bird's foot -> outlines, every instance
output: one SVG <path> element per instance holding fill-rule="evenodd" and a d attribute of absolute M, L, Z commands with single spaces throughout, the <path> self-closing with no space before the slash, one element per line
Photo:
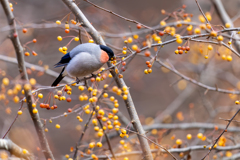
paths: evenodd
<path fill-rule="evenodd" d="M 97 75 L 92 73 L 92 75 L 91 73 L 92 77 L 96 78 L 97 76 Z"/>
<path fill-rule="evenodd" d="M 77 77 L 76 78 L 76 83 L 79 84 L 81 80 Z"/>

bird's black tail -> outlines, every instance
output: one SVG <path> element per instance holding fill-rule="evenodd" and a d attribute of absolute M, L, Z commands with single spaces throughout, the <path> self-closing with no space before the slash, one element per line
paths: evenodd
<path fill-rule="evenodd" d="M 63 74 L 63 73 L 65 69 L 65 67 L 64 67 L 59 75 L 56 79 L 52 84 L 51 86 L 57 86 L 61 80 L 65 77 Z"/>

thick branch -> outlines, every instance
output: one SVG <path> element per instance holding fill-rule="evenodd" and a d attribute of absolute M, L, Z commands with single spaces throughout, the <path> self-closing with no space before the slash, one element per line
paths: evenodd
<path fill-rule="evenodd" d="M 63 0 L 63 1 L 69 8 L 73 13 L 81 22 L 84 25 L 81 25 L 89 29 L 89 33 L 92 37 L 96 43 L 106 45 L 101 36 L 95 29 L 88 20 L 75 3 L 71 0 Z M 143 129 L 137 114 L 133 101 L 129 92 L 127 100 L 125 100 L 125 103 L 127 107 L 131 120 L 132 123 L 135 129 L 139 134 L 144 135 L 145 135 L 145 131 Z M 141 146 L 142 152 L 143 150 L 144 159 L 148 160 L 152 160 L 153 159 L 147 139 L 144 138 L 138 135 L 138 138 Z M 117 74 L 113 71 L 111 71 L 111 73 L 115 79 L 116 82 L 119 88 L 121 88 L 126 85 L 123 79 L 118 78 Z M 109 67 L 112 66 L 109 62 L 108 65 Z M 115 66 L 114 70 L 117 69 Z"/>
<path fill-rule="evenodd" d="M 31 160 L 35 159 L 33 157 L 33 155 L 32 155 L 28 152 L 24 154 L 23 151 L 23 149 L 11 141 L 12 140 L 6 139 L 0 139 L 0 149 L 3 149 L 8 151 L 13 155 L 17 157 L 26 159 L 27 160 Z"/>
<path fill-rule="evenodd" d="M 15 26 L 14 16 L 10 8 L 8 0 L 1 0 L 1 5 L 2 3 L 3 8 L 8 20 L 8 24 L 13 28 L 10 32 L 10 37 L 12 42 L 15 49 L 16 54 L 18 63 L 18 67 L 21 77 L 21 79 L 27 83 L 28 83 L 28 76 L 26 70 L 24 58 L 23 48 L 18 37 L 17 29 L 16 31 Z M 37 132 L 42 149 L 46 159 L 50 159 L 54 160 L 54 158 L 48 144 L 48 142 L 46 138 L 43 126 L 43 124 L 42 124 L 38 113 L 36 114 L 33 113 L 32 100 L 32 95 L 31 90 L 26 90 L 25 88 L 25 95 L 27 100 L 27 104 L 29 112 L 34 123 L 35 128 Z"/>
<path fill-rule="evenodd" d="M 234 25 L 231 19 L 227 13 L 221 1 L 222 0 L 212 0 L 213 4 L 214 4 L 215 8 L 221 19 L 224 24 L 229 23 L 232 29 L 233 27 L 234 29 Z M 234 43 L 236 48 L 239 53 L 240 51 L 240 43 L 239 41 L 235 41 Z M 240 37 L 236 34 L 233 33 L 235 32 L 229 32 L 230 36 L 232 34 L 234 35 L 231 37 L 239 39 Z"/>

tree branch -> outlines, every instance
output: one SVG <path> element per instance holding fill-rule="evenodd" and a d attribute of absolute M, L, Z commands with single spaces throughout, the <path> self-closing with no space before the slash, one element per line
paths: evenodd
<path fill-rule="evenodd" d="M 11 141 L 12 140 L 6 139 L 0 139 L 0 149 L 3 149 L 8 151 L 12 154 L 17 157 L 26 159 L 27 160 L 32 160 L 34 159 L 33 155 L 31 155 L 28 151 L 25 155 L 23 152 L 23 149 Z"/>
<path fill-rule="evenodd" d="M 92 37 L 96 43 L 104 45 L 106 45 L 101 36 L 91 24 L 88 20 L 75 3 L 71 0 L 63 0 L 63 1 L 69 8 L 78 19 L 84 24 L 81 25 L 89 29 L 89 33 Z M 139 134 L 144 135 L 145 135 L 145 131 L 143 129 L 137 114 L 133 101 L 129 92 L 127 100 L 125 100 L 125 103 L 131 119 L 131 121 L 135 129 Z M 151 160 L 153 159 L 147 139 L 144 138 L 138 135 L 138 137 L 144 157 L 145 160 Z M 115 81 L 119 88 L 121 88 L 126 85 L 123 79 L 118 78 L 118 75 L 114 72 L 116 68 L 115 66 L 113 71 L 110 71 L 113 76 L 114 78 L 115 76 Z M 110 67 L 113 65 L 110 63 L 108 63 L 108 66 Z"/>
<path fill-rule="evenodd" d="M 212 1 L 214 5 L 215 9 L 219 15 L 221 19 L 224 24 L 229 23 L 232 29 L 233 27 L 234 29 L 234 25 L 231 19 L 224 8 L 223 4 L 222 4 L 221 0 L 212 0 Z M 240 43 L 239 41 L 235 41 L 235 43 L 234 43 L 236 48 L 239 53 L 240 51 Z M 240 37 L 236 34 L 233 33 L 235 32 L 229 32 L 230 36 L 232 34 L 234 35 L 231 37 L 239 39 Z"/>
<path fill-rule="evenodd" d="M 15 49 L 18 63 L 18 67 L 21 77 L 21 79 L 27 83 L 28 83 L 28 76 L 26 70 L 24 58 L 23 48 L 18 37 L 17 29 L 16 31 L 15 26 L 14 16 L 10 8 L 8 0 L 1 0 L 1 3 L 8 20 L 8 24 L 13 28 L 10 32 L 10 38 L 12 42 Z M 32 95 L 31 90 L 28 90 L 24 89 L 25 91 L 25 97 L 26 95 L 28 109 L 32 119 L 39 138 L 40 143 L 42 148 L 42 152 L 43 152 L 46 158 L 46 159 L 50 158 L 53 160 L 54 160 L 54 158 L 51 151 L 46 138 L 43 126 L 43 124 L 42 124 L 38 113 L 36 114 L 33 113 L 32 100 Z"/>

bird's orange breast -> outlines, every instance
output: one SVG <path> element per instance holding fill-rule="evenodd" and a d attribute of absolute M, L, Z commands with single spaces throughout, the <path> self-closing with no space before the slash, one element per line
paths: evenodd
<path fill-rule="evenodd" d="M 100 59 L 101 63 L 105 63 L 109 60 L 109 56 L 108 55 L 105 51 L 101 50 L 101 54 Z"/>

